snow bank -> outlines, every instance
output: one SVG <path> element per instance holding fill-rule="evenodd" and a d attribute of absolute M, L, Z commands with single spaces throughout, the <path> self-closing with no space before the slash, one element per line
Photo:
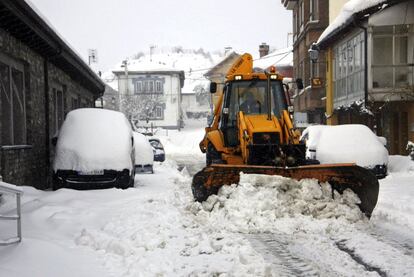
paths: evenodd
<path fill-rule="evenodd" d="M 364 125 L 354 124 L 346 125 L 328 126 L 320 125 L 308 127 L 303 133 L 301 139 L 307 139 L 307 156 L 311 156 L 309 150 L 316 150 L 315 158 L 324 164 L 333 163 L 355 163 L 361 166 L 368 167 L 372 167 L 376 165 L 388 164 L 388 152 L 383 144 L 383 140 L 377 137 L 369 128 Z"/>
<path fill-rule="evenodd" d="M 130 124 L 122 113 L 114 111 L 99 109 L 86 108 L 72 111 L 68 114 L 59 132 L 59 136 L 57 144 L 54 165 L 54 170 L 63 169 L 81 171 L 88 171 L 108 169 L 119 170 L 127 169 L 131 170 L 133 165 L 131 160 L 132 146 L 132 132 Z"/>
<path fill-rule="evenodd" d="M 346 2 L 338 15 L 330 24 L 321 35 L 316 43 L 319 43 L 327 37 L 334 31 L 338 28 L 347 23 L 348 19 L 349 21 L 353 15 L 357 13 L 380 4 L 388 1 L 385 0 L 351 0 Z"/>
<path fill-rule="evenodd" d="M 250 233 L 261 232 L 272 232 L 281 228 L 281 222 L 290 218 L 296 218 L 321 219 L 340 219 L 355 222 L 364 218 L 357 205 L 361 201 L 352 191 L 347 190 L 341 195 L 336 192 L 333 200 L 331 186 L 326 183 L 321 185 L 315 180 L 306 179 L 299 181 L 279 176 L 272 176 L 249 174 L 241 174 L 239 185 L 223 186 L 219 191 L 218 195 L 213 195 L 201 204 L 201 211 L 197 211 L 197 204 L 194 208 L 199 216 L 207 218 L 213 226 L 236 232 Z"/>
<path fill-rule="evenodd" d="M 389 158 L 388 171 L 391 173 L 414 173 L 414 161 L 411 160 L 409 156 L 391 155 Z"/>

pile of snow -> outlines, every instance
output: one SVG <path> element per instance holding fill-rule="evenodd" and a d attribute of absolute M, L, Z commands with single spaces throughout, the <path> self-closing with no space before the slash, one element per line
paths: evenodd
<path fill-rule="evenodd" d="M 414 161 L 414 143 L 410 141 L 407 144 L 406 149 L 409 153 L 410 156 L 413 161 Z"/>
<path fill-rule="evenodd" d="M 191 209 L 201 217 L 206 217 L 211 225 L 235 232 L 251 233 L 262 232 L 273 232 L 282 228 L 281 224 L 284 220 L 294 218 L 298 219 L 302 218 L 315 219 L 337 219 L 355 222 L 365 218 L 357 205 L 360 201 L 357 195 L 348 189 L 341 195 L 335 191 L 333 200 L 331 186 L 327 183 L 319 185 L 316 180 L 306 179 L 299 181 L 279 176 L 273 176 L 249 174 L 241 174 L 239 185 L 225 186 L 221 187 L 217 195 L 213 195 L 200 205 L 194 204 Z"/>
<path fill-rule="evenodd" d="M 56 153 L 53 167 L 55 171 L 59 169 L 65 170 L 86 171 L 102 170 L 106 169 L 119 170 L 127 169 L 131 170 L 133 166 L 131 157 L 132 149 L 132 133 L 131 126 L 125 116 L 119 112 L 101 109 L 86 108 L 84 109 L 79 109 L 69 112 L 60 130 L 56 149 Z"/>
<path fill-rule="evenodd" d="M 348 125 L 326 126 L 310 126 L 303 132 L 302 139 L 307 139 L 308 155 L 312 154 L 308 151 L 315 151 L 315 158 L 323 164 L 336 163 L 355 163 L 358 165 L 366 167 L 373 167 L 376 165 L 383 165 L 388 163 L 388 152 L 383 144 L 383 140 L 379 138 L 365 125 L 353 124 Z"/>
<path fill-rule="evenodd" d="M 135 164 L 138 165 L 152 165 L 154 161 L 154 154 L 153 149 L 146 136 L 142 134 L 137 132 L 133 132 L 135 147 Z"/>
<path fill-rule="evenodd" d="M 386 0 L 351 0 L 346 2 L 338 15 L 329 25 L 324 31 L 319 38 L 317 43 L 319 43 L 327 37 L 333 32 L 345 24 L 351 19 L 353 15 L 357 13 L 380 4 L 387 2 Z"/>
<path fill-rule="evenodd" d="M 397 156 L 389 156 L 388 172 L 390 176 L 380 181 L 380 190 L 377 207 L 375 209 L 371 221 L 394 225 L 396 224 L 410 228 L 412 233 L 414 230 L 414 202 L 412 201 L 414 193 L 414 161 L 411 160 L 409 156 Z"/>
<path fill-rule="evenodd" d="M 388 172 L 392 173 L 414 173 L 414 161 L 411 160 L 409 156 L 391 155 L 393 156 L 389 156 Z"/>

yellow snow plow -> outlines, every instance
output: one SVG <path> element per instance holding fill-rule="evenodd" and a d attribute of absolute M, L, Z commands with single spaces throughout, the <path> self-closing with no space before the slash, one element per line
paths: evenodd
<path fill-rule="evenodd" d="M 254 174 L 278 175 L 299 180 L 307 178 L 316 179 L 320 182 L 329 182 L 333 189 L 341 193 L 348 188 L 358 195 L 361 201 L 360 208 L 369 218 L 376 204 L 379 190 L 379 184 L 377 179 L 371 171 L 353 164 L 320 164 L 315 160 L 310 160 L 305 158 L 306 148 L 304 143 L 299 141 L 300 133 L 294 128 L 289 110 L 290 100 L 288 93 L 282 82 L 283 78 L 273 67 L 268 71 L 254 72 L 251 54 L 244 54 L 234 63 L 227 76 L 224 88 L 215 106 L 214 117 L 209 127 L 205 128 L 205 135 L 200 144 L 201 151 L 206 154 L 206 167 L 196 174 L 193 178 L 192 187 L 193 195 L 196 201 L 205 201 L 209 195 L 216 193 L 221 186 L 239 183 L 240 173 Z M 216 93 L 217 84 L 211 83 L 209 92 Z"/>

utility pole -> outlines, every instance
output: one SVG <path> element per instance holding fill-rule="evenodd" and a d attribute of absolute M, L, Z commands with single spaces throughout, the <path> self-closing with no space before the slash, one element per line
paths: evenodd
<path fill-rule="evenodd" d="M 150 45 L 150 60 L 152 63 L 152 57 L 153 51 L 156 47 L 156 45 Z"/>
<path fill-rule="evenodd" d="M 88 64 L 90 67 L 91 63 L 96 63 L 98 62 L 97 49 L 88 49 Z"/>
<path fill-rule="evenodd" d="M 122 67 L 124 67 L 125 77 L 126 83 L 125 92 L 126 90 L 126 95 L 129 95 L 129 85 L 128 78 L 129 80 L 128 75 L 128 61 L 127 59 L 122 62 Z"/>

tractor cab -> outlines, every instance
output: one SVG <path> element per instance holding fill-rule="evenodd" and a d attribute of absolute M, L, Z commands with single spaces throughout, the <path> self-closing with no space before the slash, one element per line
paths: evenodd
<path fill-rule="evenodd" d="M 238 123 L 240 111 L 244 117 L 251 123 L 260 119 L 261 124 L 255 124 L 255 128 L 262 128 L 273 122 L 272 118 L 275 117 L 280 120 L 283 110 L 287 110 L 287 103 L 281 80 L 271 80 L 268 84 L 268 80 L 258 79 L 252 79 L 250 80 L 236 80 L 227 82 L 224 88 L 223 103 L 220 119 L 219 126 L 223 136 L 226 147 L 234 147 L 239 145 L 239 132 Z"/>

